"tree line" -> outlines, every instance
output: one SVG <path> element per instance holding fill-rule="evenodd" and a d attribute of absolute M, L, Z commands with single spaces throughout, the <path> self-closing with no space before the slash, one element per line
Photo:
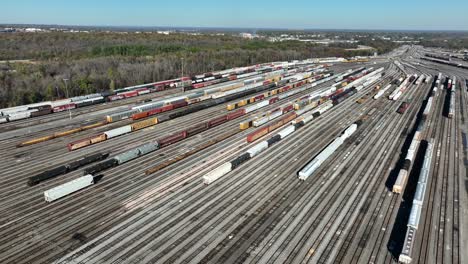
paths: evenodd
<path fill-rule="evenodd" d="M 184 65 L 183 75 L 190 76 L 200 73 L 267 62 L 292 60 L 316 57 L 369 55 L 370 51 L 346 51 L 347 46 L 326 46 L 297 41 L 271 42 L 261 39 L 248 40 L 233 36 L 173 34 L 167 35 L 151 33 L 117 33 L 107 32 L 85 33 L 73 33 L 54 32 L 50 33 L 14 33 L 2 34 L 0 38 L 0 61 L 17 60 L 23 59 L 32 61 L 28 63 L 0 63 L 0 108 L 62 98 L 86 94 L 179 77 L 182 75 L 182 60 Z"/>

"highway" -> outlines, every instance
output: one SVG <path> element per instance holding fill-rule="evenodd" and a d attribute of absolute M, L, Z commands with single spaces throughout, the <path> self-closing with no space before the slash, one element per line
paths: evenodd
<path fill-rule="evenodd" d="M 50 203 L 44 201 L 44 191 L 83 176 L 82 168 L 32 186 L 27 185 L 28 178 L 46 170 L 68 163 L 86 155 L 109 151 L 111 157 L 141 145 L 229 113 L 224 103 L 73 151 L 67 151 L 67 143 L 132 123 L 131 118 L 18 149 L 17 143 L 95 122 L 104 121 L 107 114 L 124 110 L 142 100 L 158 97 L 183 95 L 183 91 L 175 89 L 132 99 L 75 109 L 71 121 L 66 112 L 8 123 L 0 125 L 0 196 L 0 263 L 397 263 L 404 244 L 406 230 L 421 164 L 422 149 L 419 150 L 402 194 L 393 193 L 392 188 L 433 86 L 433 80 L 440 72 L 443 77 L 434 98 L 430 114 L 425 118 L 422 140 L 432 140 L 435 146 L 428 186 L 411 257 L 413 263 L 468 263 L 468 252 L 462 248 L 468 244 L 468 181 L 465 164 L 468 158 L 467 134 L 468 70 L 423 60 L 425 49 L 417 46 L 404 46 L 386 56 L 372 59 L 367 63 L 335 63 L 328 68 L 337 76 L 348 69 L 384 67 L 385 75 L 369 84 L 291 134 L 209 185 L 203 183 L 202 176 L 237 157 L 256 144 L 247 142 L 246 136 L 259 128 L 240 129 L 239 124 L 317 91 L 324 91 L 335 83 L 333 79 L 290 96 L 128 162 L 101 172 L 102 180 L 88 187 Z M 360 119 L 364 123 L 305 181 L 298 180 L 297 173 L 347 128 Z M 410 83 L 397 101 L 387 97 L 399 86 L 392 82 L 406 75 L 428 75 L 429 82 Z M 207 141 L 225 135 L 225 139 L 178 161 L 152 174 L 146 175 L 144 171 L 204 145 Z M 447 117 L 448 89 L 442 86 L 446 78 L 458 79 L 454 118 Z M 389 84 L 393 85 L 381 98 L 373 99 L 375 92 Z M 409 102 L 409 107 L 404 114 L 396 113 L 402 102 Z M 273 137 L 274 132 L 263 136 L 256 142 Z M 257 93 L 231 101 L 235 102 L 263 93 Z M 355 102 L 367 94 L 372 95 L 360 103 Z"/>

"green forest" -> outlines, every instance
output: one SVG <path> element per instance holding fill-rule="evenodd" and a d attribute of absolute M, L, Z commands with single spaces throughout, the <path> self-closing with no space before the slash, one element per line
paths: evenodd
<path fill-rule="evenodd" d="M 271 42 L 261 39 L 247 40 L 236 36 L 209 34 L 192 35 L 186 34 L 173 34 L 105 32 L 81 33 L 49 32 L 51 33 L 5 33 L 0 35 L 0 74 L 0 108 L 66 97 L 64 78 L 68 80 L 68 88 L 69 96 L 74 96 L 178 77 L 182 75 L 192 75 L 212 71 L 267 62 L 310 58 L 315 57 L 370 55 L 370 51 L 346 51 L 354 45 L 321 45 L 298 41 Z M 375 46 L 380 53 L 389 51 L 396 46 L 390 42 L 380 42 L 370 39 L 359 44 Z M 27 60 L 24 62 L 8 62 L 11 60 Z"/>

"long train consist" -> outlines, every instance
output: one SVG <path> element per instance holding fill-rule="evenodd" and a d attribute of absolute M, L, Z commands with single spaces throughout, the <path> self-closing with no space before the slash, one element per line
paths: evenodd
<path fill-rule="evenodd" d="M 144 143 L 138 147 L 130 149 L 111 158 L 86 168 L 83 177 L 44 192 L 45 199 L 50 202 L 60 198 L 66 195 L 87 187 L 97 182 L 100 173 L 103 171 L 140 157 L 159 149 L 163 148 L 217 126 L 240 117 L 246 114 L 248 108 L 243 108 L 228 113 L 222 116 L 212 118 L 211 120 L 193 126 L 152 141 Z M 276 124 L 275 129 L 287 124 L 291 122 L 291 124 L 279 132 L 280 137 L 285 137 L 304 125 L 308 121 L 330 108 L 333 103 L 323 104 L 324 110 L 315 110 L 310 116 L 297 118 L 297 114 L 294 112 L 289 113 L 282 119 L 280 125 Z M 146 126 L 140 122 L 148 122 L 152 124 L 159 122 L 157 118 L 151 118 L 133 124 L 128 127 L 123 127 L 108 131 L 95 140 L 99 141 L 103 138 L 112 137 L 116 136 L 122 133 L 127 133 L 133 129 L 139 129 Z M 251 149 L 250 157 L 254 156 L 262 150 Z M 356 83 L 372 79 L 372 74 L 365 78 L 360 78 Z M 275 139 L 270 140 L 270 145 L 278 141 L 278 137 L 273 138 Z M 298 111 L 305 114 L 305 108 Z M 331 80 L 332 76 L 328 76 L 325 80 Z M 374 74 L 382 71 L 377 69 Z M 232 94 L 232 96 L 238 96 L 238 94 Z M 293 110 L 292 103 L 290 109 Z M 355 90 L 354 87 L 349 90 Z M 291 80 L 298 80 L 293 78 Z"/>
<path fill-rule="evenodd" d="M 304 181 L 309 177 L 334 153 L 351 135 L 355 133 L 358 128 L 363 122 L 359 120 L 354 123 L 345 130 L 342 135 L 338 137 L 332 142 L 324 149 L 311 161 L 301 170 L 297 174 L 299 179 Z"/>
<path fill-rule="evenodd" d="M 417 184 L 415 195 L 413 201 L 409 218 L 407 226 L 407 230 L 402 251 L 399 257 L 399 262 L 408 264 L 412 262 L 412 258 L 411 258 L 414 245 L 415 237 L 418 228 L 422 210 L 424 203 L 424 199 L 425 195 L 431 168 L 432 159 L 433 151 L 433 141 L 427 143 L 427 147 L 424 158 L 423 166 L 420 173 Z"/>
<path fill-rule="evenodd" d="M 279 132 L 268 139 L 261 141 L 233 160 L 222 164 L 202 177 L 205 184 L 210 184 L 227 174 L 238 167 L 243 163 L 258 155 L 260 153 L 293 133 L 315 118 L 319 117 L 324 112 L 336 105 L 334 100 L 338 98 L 331 99 L 334 93 L 327 90 L 323 91 L 330 97 L 330 101 L 320 106 L 312 111 L 306 108 L 298 111 L 301 115 L 306 114 L 298 117 L 296 111 L 284 117 L 289 119 L 291 115 L 297 117 L 290 125 L 283 120 L 282 125 L 288 125 L 282 128 Z M 247 142 L 252 142 L 267 135 L 272 131 L 280 127 L 273 123 L 252 133 L 247 136 Z M 369 85 L 368 81 L 379 74 L 385 69 L 381 68 L 374 71 L 363 79 L 364 75 L 350 84 L 346 86 L 347 90 L 356 91 L 356 87 L 353 86 L 364 82 Z M 346 139 L 356 131 L 357 127 L 362 124 L 362 120 L 359 120 L 346 130 L 342 136 L 342 140 Z M 300 180 L 307 178 L 299 175 Z M 335 86 L 329 89 L 337 90 Z M 343 100 L 348 97 L 341 97 Z M 305 113 L 310 111 L 312 113 Z"/>
<path fill-rule="evenodd" d="M 274 64 L 258 65 L 205 74 L 192 77 L 183 77 L 175 79 L 139 85 L 118 89 L 114 91 L 109 91 L 54 101 L 49 101 L 26 105 L 0 109 L 0 123 L 3 123 L 60 112 L 83 107 L 130 98 L 146 94 L 157 92 L 173 88 L 181 87 L 185 90 L 195 89 L 218 83 L 221 83 L 269 72 L 295 66 L 295 62 L 289 63 L 285 62 L 280 64 Z"/>
<path fill-rule="evenodd" d="M 403 164 L 403 166 L 400 170 L 396 180 L 392 188 L 392 192 L 401 194 L 402 193 L 408 177 L 409 173 L 411 167 L 414 162 L 418 148 L 419 148 L 425 126 L 425 122 L 429 115 L 433 106 L 433 101 L 437 91 L 437 87 L 440 83 L 441 77 L 442 77 L 440 73 L 436 78 L 433 89 L 432 89 L 423 112 L 422 118 L 419 124 L 417 124 L 417 128 L 412 140 Z"/>
<path fill-rule="evenodd" d="M 232 100 L 233 99 L 257 92 L 276 87 L 277 84 L 268 80 L 263 82 L 259 82 L 260 85 L 249 87 L 249 90 L 244 89 L 232 94 L 222 96 L 216 99 L 212 98 L 203 103 L 192 104 L 185 109 L 181 109 L 162 116 L 151 118 L 118 128 L 80 140 L 68 143 L 68 149 L 71 151 L 97 143 L 104 141 L 108 139 L 142 129 L 151 126 L 197 111 Z M 124 113 L 118 113 L 107 117 L 107 122 L 115 121 L 117 117 L 121 119 L 133 113 L 131 117 L 135 120 L 148 117 L 153 115 L 158 114 L 188 105 L 187 98 L 177 98 L 177 101 L 162 106 L 159 104 L 152 104 L 147 107 L 156 107 L 147 111 L 135 113 L 133 112 L 122 114 Z M 245 109 L 241 109 L 245 114 L 260 108 L 256 105 Z M 303 85 L 305 82 L 301 81 L 288 85 L 295 88 Z M 289 81 L 297 81 L 296 77 L 288 80 Z M 235 115 L 240 112 L 238 111 L 231 113 Z M 283 92 L 282 88 L 278 88 L 279 92 Z M 144 109 L 149 109 L 147 108 L 139 108 L 139 110 Z"/>

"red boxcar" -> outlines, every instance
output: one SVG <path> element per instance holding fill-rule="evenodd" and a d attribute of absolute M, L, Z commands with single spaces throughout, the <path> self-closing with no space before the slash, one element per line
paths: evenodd
<path fill-rule="evenodd" d="M 185 100 L 182 100 L 174 102 L 170 103 L 172 104 L 174 109 L 177 108 L 183 107 L 188 105 L 188 104 Z"/>
<path fill-rule="evenodd" d="M 138 92 L 136 91 L 128 91 L 130 92 L 125 92 L 121 94 L 122 96 L 123 94 L 124 98 L 128 98 L 138 96 Z"/>
<path fill-rule="evenodd" d="M 255 101 L 264 99 L 266 97 L 262 94 L 260 95 L 259 95 L 255 97 Z"/>
<path fill-rule="evenodd" d="M 109 102 L 110 101 L 114 101 L 119 100 L 126 98 L 124 96 L 119 94 L 120 95 L 112 95 L 108 97 Z"/>
<path fill-rule="evenodd" d="M 175 108 L 174 107 L 171 103 L 170 105 L 168 105 L 161 107 L 161 112 L 164 112 L 169 111 Z"/>
<path fill-rule="evenodd" d="M 186 138 L 187 134 L 186 130 L 181 132 L 178 132 L 174 134 L 170 135 L 159 140 L 158 141 L 160 147 L 164 147 L 170 145 Z"/>
<path fill-rule="evenodd" d="M 292 88 L 289 84 L 288 86 L 286 86 L 282 88 L 283 92 L 286 91 L 290 90 Z"/>
<path fill-rule="evenodd" d="M 76 108 L 76 104 L 74 103 L 69 103 L 69 104 L 58 106 L 57 106 L 53 108 L 53 112 L 58 112 L 65 111 L 67 110 Z"/>
<path fill-rule="evenodd" d="M 237 79 L 237 75 L 231 75 L 230 77 L 229 75 L 229 80 L 236 80 Z"/>
<path fill-rule="evenodd" d="M 271 98 L 269 101 L 269 104 L 272 104 L 280 100 L 279 99 L 278 97 L 273 97 L 275 98 Z"/>
<path fill-rule="evenodd" d="M 208 121 L 208 125 L 210 128 L 221 124 L 227 121 L 228 119 L 227 120 L 228 115 L 225 115 L 217 118 L 211 119 L 213 120 Z"/>
<path fill-rule="evenodd" d="M 245 114 L 245 109 L 241 109 L 237 110 L 233 112 L 228 114 L 227 116 L 227 120 L 232 120 L 237 118 Z"/>
<path fill-rule="evenodd" d="M 268 134 L 269 130 L 268 126 L 263 128 L 259 129 L 251 133 L 247 136 L 247 141 L 250 142 L 248 143 L 253 142 L 259 138 L 267 134 Z"/>
<path fill-rule="evenodd" d="M 196 83 L 198 84 L 193 84 L 193 88 L 195 89 L 202 88 L 206 85 L 203 83 Z"/>
<path fill-rule="evenodd" d="M 132 115 L 132 119 L 135 120 L 141 119 L 149 116 L 149 111 L 145 111 L 145 112 L 136 113 Z"/>
<path fill-rule="evenodd" d="M 71 151 L 84 147 L 91 145 L 91 140 L 90 138 L 86 138 L 77 141 L 71 142 L 67 144 L 68 150 Z"/>
<path fill-rule="evenodd" d="M 158 108 L 152 109 L 148 111 L 148 116 L 154 115 L 162 112 L 162 108 L 160 107 Z"/>
<path fill-rule="evenodd" d="M 189 137 L 202 132 L 208 129 L 208 124 L 206 123 L 202 123 L 191 127 L 187 129 L 187 137 Z"/>
<path fill-rule="evenodd" d="M 290 105 L 289 105 L 283 108 L 283 113 L 286 113 L 292 111 L 294 109 L 292 104 Z"/>

